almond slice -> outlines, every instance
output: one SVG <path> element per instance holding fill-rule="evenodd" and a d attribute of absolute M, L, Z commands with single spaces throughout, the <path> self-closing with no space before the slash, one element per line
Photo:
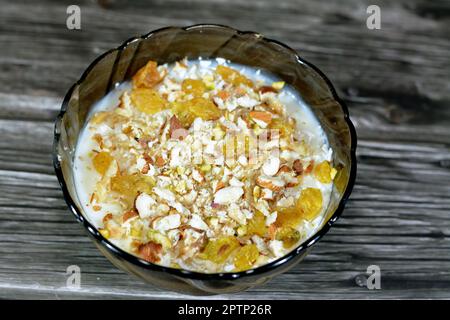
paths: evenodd
<path fill-rule="evenodd" d="M 282 173 L 289 173 L 291 170 L 288 166 L 284 164 L 285 165 L 280 166 L 279 171 L 278 170 L 277 175 L 281 174 Z"/>
<path fill-rule="evenodd" d="M 171 139 L 177 139 L 181 140 L 185 138 L 188 134 L 188 130 L 184 129 L 181 123 L 178 118 L 175 115 L 170 118 L 169 125 L 170 125 L 169 132 Z"/>
<path fill-rule="evenodd" d="M 103 218 L 102 220 L 104 224 L 108 222 L 109 220 L 113 219 L 113 215 L 111 213 L 107 213 Z"/>
<path fill-rule="evenodd" d="M 165 161 L 163 157 L 159 155 L 156 155 L 155 158 L 155 164 L 159 167 L 163 167 L 165 163 Z"/>
<path fill-rule="evenodd" d="M 264 111 L 251 111 L 249 114 L 252 119 L 259 125 L 263 123 L 265 124 L 262 126 L 266 126 L 271 123 L 272 119 L 272 113 Z"/>
<path fill-rule="evenodd" d="M 277 227 L 275 223 L 274 223 L 270 224 L 270 225 L 268 229 L 269 238 L 272 240 L 274 240 L 276 235 L 277 229 Z"/>
<path fill-rule="evenodd" d="M 130 219 L 134 217 L 138 216 L 138 212 L 136 210 L 132 209 L 128 211 L 127 211 L 123 214 L 122 221 L 125 222 Z"/>
<path fill-rule="evenodd" d="M 227 100 L 228 96 L 229 98 L 229 93 L 227 91 L 223 90 L 222 90 L 218 92 L 217 95 L 218 97 L 224 101 Z"/>
<path fill-rule="evenodd" d="M 142 174 L 147 174 L 149 172 L 150 166 L 148 162 L 146 162 L 143 167 L 141 171 Z"/>
<path fill-rule="evenodd" d="M 262 169 L 263 173 L 268 176 L 274 176 L 279 170 L 280 163 L 280 159 L 277 157 L 271 157 L 266 160 L 267 161 L 263 164 Z"/>
<path fill-rule="evenodd" d="M 305 174 L 307 174 L 311 173 L 312 169 L 313 171 L 314 165 L 314 160 L 311 160 L 311 161 L 308 165 L 304 171 Z"/>
<path fill-rule="evenodd" d="M 256 183 L 261 187 L 269 189 L 273 191 L 280 191 L 284 186 L 284 181 L 277 177 L 260 176 L 256 179 Z"/>
<path fill-rule="evenodd" d="M 215 188 L 215 192 L 217 192 L 219 190 L 224 188 L 225 187 L 225 183 L 223 181 L 219 181 L 216 186 Z"/>
<path fill-rule="evenodd" d="M 154 263 L 160 261 L 160 255 L 162 251 L 162 245 L 154 242 L 149 242 L 147 243 L 139 246 L 138 249 L 138 253 L 143 259 L 152 263 Z"/>
<path fill-rule="evenodd" d="M 215 193 L 214 199 L 214 203 L 219 204 L 230 204 L 235 202 L 240 199 L 244 192 L 242 188 L 240 187 L 227 187 L 221 189 Z"/>
<path fill-rule="evenodd" d="M 303 170 L 303 166 L 300 160 L 298 159 L 293 162 L 293 169 L 297 175 L 298 175 L 302 174 Z"/>
<path fill-rule="evenodd" d="M 146 218 L 151 216 L 155 214 L 155 213 L 152 209 L 151 211 L 151 206 L 155 205 L 156 201 L 149 195 L 145 193 L 140 193 L 142 194 L 138 195 L 135 201 L 135 206 L 137 210 L 137 212 L 140 216 L 142 218 Z M 128 213 L 125 213 L 123 218 L 124 223 L 126 221 L 125 216 Z"/>

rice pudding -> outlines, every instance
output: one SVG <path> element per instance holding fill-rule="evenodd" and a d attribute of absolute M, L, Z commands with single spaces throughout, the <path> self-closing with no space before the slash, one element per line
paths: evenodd
<path fill-rule="evenodd" d="M 209 273 L 243 271 L 260 266 L 283 256 L 316 232 L 324 218 L 336 172 L 331 163 L 332 152 L 321 126 L 298 92 L 271 74 L 246 66 L 238 65 L 217 57 L 217 59 L 184 60 L 159 66 L 151 60 L 135 74 L 131 81 L 119 85 L 93 107 L 87 123 L 80 135 L 75 156 L 74 173 L 77 192 L 87 218 L 109 241 L 126 251 L 150 262 L 170 267 Z"/>

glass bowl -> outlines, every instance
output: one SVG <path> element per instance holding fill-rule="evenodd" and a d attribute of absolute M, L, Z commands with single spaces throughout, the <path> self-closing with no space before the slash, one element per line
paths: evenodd
<path fill-rule="evenodd" d="M 129 39 L 117 48 L 107 51 L 92 62 L 80 78 L 70 89 L 66 95 L 55 124 L 53 154 L 54 167 L 66 201 L 70 209 L 76 218 L 84 227 L 90 237 L 99 249 L 115 266 L 157 286 L 182 293 L 202 295 L 237 292 L 266 282 L 276 275 L 287 271 L 304 258 L 311 248 L 329 229 L 341 214 L 354 184 L 356 173 L 356 135 L 354 127 L 349 118 L 347 107 L 338 97 L 331 83 L 319 69 L 298 56 L 294 50 L 277 41 L 266 38 L 256 32 L 242 32 L 225 26 L 204 24 L 185 27 L 169 27 L 153 31 L 140 37 Z M 102 236 L 99 232 L 86 218 L 75 188 L 73 169 L 74 156 L 79 134 L 85 123 L 91 107 L 117 85 L 127 80 L 150 59 L 156 61 L 160 64 L 173 62 L 185 57 L 192 58 L 202 57 L 206 58 L 221 57 L 233 62 L 258 68 L 271 72 L 296 89 L 315 114 L 322 126 L 333 150 L 333 164 L 338 170 L 332 192 L 331 200 L 326 210 L 326 218 L 316 233 L 285 256 L 262 266 L 242 272 L 208 274 L 166 267 L 150 263 L 119 248 Z"/>

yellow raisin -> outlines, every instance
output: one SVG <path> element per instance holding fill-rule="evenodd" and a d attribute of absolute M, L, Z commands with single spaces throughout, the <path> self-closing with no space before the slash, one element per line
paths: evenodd
<path fill-rule="evenodd" d="M 190 126 L 195 119 L 196 117 L 189 109 L 189 105 L 186 103 L 178 102 L 174 102 L 171 107 L 172 112 L 176 115 L 178 119 L 184 127 L 190 127 Z"/>
<path fill-rule="evenodd" d="M 220 264 L 225 262 L 228 258 L 236 249 L 240 247 L 239 241 L 235 237 L 231 236 L 225 236 L 227 237 L 222 237 L 215 240 L 210 240 L 199 257 L 203 259 L 212 261 L 212 262 Z"/>
<path fill-rule="evenodd" d="M 249 244 L 244 246 L 240 248 L 236 255 L 234 259 L 234 263 L 235 267 L 238 271 L 241 271 L 249 269 L 255 262 L 258 259 L 259 255 L 259 251 L 256 245 L 252 244 Z"/>
<path fill-rule="evenodd" d="M 331 169 L 332 169 L 329 162 L 328 161 L 324 161 L 315 166 L 314 170 L 314 174 L 317 179 L 321 182 L 326 184 L 331 183 L 332 180 L 331 175 Z"/>
<path fill-rule="evenodd" d="M 303 220 L 302 213 L 296 206 L 292 206 L 294 207 L 281 208 L 277 210 L 277 218 L 275 224 L 279 227 L 287 227 L 296 228 L 300 223 Z"/>
<path fill-rule="evenodd" d="M 153 114 L 159 112 L 167 107 L 167 103 L 155 90 L 146 88 L 139 88 L 132 90 L 130 96 L 131 100 L 137 109 L 142 112 L 149 114 Z"/>
<path fill-rule="evenodd" d="M 247 234 L 250 235 L 257 235 L 261 237 L 264 237 L 267 233 L 268 229 L 265 223 L 265 216 L 260 211 L 256 211 L 252 219 L 250 219 L 248 224 L 247 227 Z"/>
<path fill-rule="evenodd" d="M 190 79 L 185 79 L 182 83 L 182 90 L 187 94 L 191 94 L 195 97 L 200 97 L 205 93 L 206 89 L 206 87 L 202 80 Z"/>
<path fill-rule="evenodd" d="M 297 200 L 294 206 L 289 207 L 285 208 L 279 208 L 277 211 L 277 218 L 275 223 L 279 227 L 286 227 L 295 228 L 305 219 L 309 221 L 314 220 L 321 211 L 323 203 L 323 199 L 322 194 L 320 190 L 316 188 L 307 188 L 302 191 L 300 196 Z"/>
<path fill-rule="evenodd" d="M 276 239 L 282 241 L 285 248 L 289 248 L 296 244 L 300 239 L 300 233 L 297 229 L 289 227 L 283 227 L 278 229 L 276 235 Z"/>
<path fill-rule="evenodd" d="M 298 200 L 297 199 L 296 207 L 301 211 L 304 218 L 310 221 L 314 220 L 321 211 L 323 204 L 323 200 L 322 193 L 319 189 L 315 188 L 305 188 L 302 192 Z"/>
<path fill-rule="evenodd" d="M 153 88 L 157 84 L 162 81 L 162 77 L 157 69 L 157 62 L 149 60 L 145 66 L 138 70 L 136 74 L 133 76 L 132 81 L 134 88 Z"/>
<path fill-rule="evenodd" d="M 95 169 L 99 174 L 104 175 L 108 169 L 114 159 L 108 152 L 102 151 L 103 152 L 96 153 L 92 160 L 93 161 L 93 165 Z"/>
<path fill-rule="evenodd" d="M 136 197 L 139 193 L 151 193 L 155 183 L 154 179 L 148 176 L 141 174 L 135 174 L 131 175 L 117 175 L 111 178 L 110 182 L 111 186 L 111 190 L 120 194 L 125 202 L 128 208 L 133 207 L 134 201 Z"/>
<path fill-rule="evenodd" d="M 189 106 L 189 111 L 193 113 L 195 117 L 199 117 L 205 120 L 215 120 L 220 118 L 222 114 L 221 110 L 210 100 L 199 97 L 195 98 L 187 102 Z"/>
<path fill-rule="evenodd" d="M 220 65 L 216 67 L 216 73 L 217 73 L 221 76 L 224 81 L 239 87 L 240 84 L 243 84 L 249 87 L 253 87 L 253 82 L 239 72 L 229 67 L 221 65 Z"/>

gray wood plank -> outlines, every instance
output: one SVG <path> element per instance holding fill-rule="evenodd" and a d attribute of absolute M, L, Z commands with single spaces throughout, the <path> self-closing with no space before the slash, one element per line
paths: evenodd
<path fill-rule="evenodd" d="M 181 0 L 149 1 L 109 1 L 107 8 L 101 8 L 92 1 L 78 1 L 82 11 L 82 31 L 70 31 L 65 28 L 66 8 L 69 1 L 0 1 L 0 186 L 0 298 L 80 299 L 127 298 L 157 299 L 190 298 L 185 295 L 165 291 L 145 284 L 113 267 L 97 250 L 67 209 L 52 168 L 51 151 L 53 122 L 65 92 L 97 55 L 129 38 L 163 26 L 211 22 L 257 31 L 286 43 L 299 51 L 302 56 L 319 66 L 331 79 L 349 107 L 359 138 L 357 184 L 342 218 L 301 264 L 265 285 L 238 294 L 216 296 L 225 299 L 236 299 L 391 298 L 450 298 L 450 104 L 449 57 L 450 3 L 446 1 L 376 1 L 382 11 L 382 29 L 370 31 L 365 26 L 366 8 L 373 1 L 350 1 L 194 0 L 187 5 Z M 372 264 L 380 265 L 382 274 L 382 290 L 372 290 L 359 286 L 356 280 Z M 66 288 L 66 267 L 77 264 L 82 269 L 82 286 L 78 291 Z"/>

